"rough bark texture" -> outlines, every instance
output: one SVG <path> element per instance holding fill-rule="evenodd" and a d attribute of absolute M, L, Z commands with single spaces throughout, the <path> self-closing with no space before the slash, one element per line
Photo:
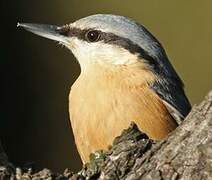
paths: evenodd
<path fill-rule="evenodd" d="M 116 138 L 111 148 L 107 151 L 98 151 L 91 155 L 91 159 L 90 163 L 86 164 L 80 172 L 74 175 L 70 170 L 66 169 L 63 174 L 53 174 L 50 170 L 46 169 L 34 174 L 31 169 L 25 169 L 15 168 L 8 162 L 7 157 L 0 145 L 0 175 L 1 179 L 61 179 L 68 179 L 72 180 L 79 179 L 124 179 L 128 180 L 135 179 L 142 179 L 146 180 L 151 179 L 158 180 L 162 179 L 171 180 L 179 179 L 192 180 L 197 180 L 212 179 L 212 92 L 210 92 L 203 102 L 199 105 L 193 107 L 192 111 L 181 125 L 165 140 L 158 142 L 154 142 L 138 130 L 136 125 L 132 123 L 128 129 L 123 131 L 122 135 Z"/>

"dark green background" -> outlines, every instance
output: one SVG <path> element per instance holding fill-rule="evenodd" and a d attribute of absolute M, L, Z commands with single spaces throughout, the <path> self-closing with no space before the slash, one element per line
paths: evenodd
<path fill-rule="evenodd" d="M 187 95 L 193 104 L 199 102 L 212 87 L 212 51 L 211 47 L 212 37 L 212 13 L 211 9 L 212 5 L 212 0 L 194 1 L 179 0 L 175 1 L 165 0 L 160 1 L 156 0 L 135 0 L 131 1 L 115 0 L 103 0 L 99 1 L 95 0 L 38 0 L 34 1 L 26 0 L 17 0 L 15 1 L 1 1 L 1 39 L 0 58 L 1 88 L 0 135 L 6 150 L 11 160 L 19 165 L 33 161 L 40 167 L 47 167 L 60 171 L 66 167 L 76 170 L 80 168 L 80 161 L 77 154 L 70 128 L 68 113 L 68 96 L 70 87 L 79 74 L 79 67 L 73 56 L 68 50 L 61 48 L 54 42 L 41 38 L 22 30 L 16 28 L 16 22 L 31 22 L 55 24 L 60 25 L 71 22 L 82 17 L 98 13 L 110 13 L 128 16 L 143 24 L 158 38 L 165 48 L 172 63 L 181 77 L 185 82 Z"/>

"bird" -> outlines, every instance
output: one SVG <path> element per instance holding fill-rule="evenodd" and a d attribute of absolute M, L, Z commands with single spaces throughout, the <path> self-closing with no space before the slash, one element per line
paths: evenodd
<path fill-rule="evenodd" d="M 130 18 L 118 15 L 108 14 L 93 14 L 62 26 L 43 24 L 18 23 L 18 26 L 38 35 L 58 42 L 69 49 L 73 54 L 79 63 L 81 71 L 79 76 L 74 83 L 71 88 L 69 96 L 69 109 L 70 119 L 75 141 L 77 148 L 83 163 L 89 162 L 89 154 L 97 150 L 106 149 L 112 144 L 113 139 L 121 133 L 123 129 L 127 128 L 131 122 L 135 122 L 140 130 L 153 140 L 161 140 L 167 137 L 183 120 L 191 110 L 191 105 L 184 91 L 184 85 L 171 63 L 162 45 L 144 26 Z"/>

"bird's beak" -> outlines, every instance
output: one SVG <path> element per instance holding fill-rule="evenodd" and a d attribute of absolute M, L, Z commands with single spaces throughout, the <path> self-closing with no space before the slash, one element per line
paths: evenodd
<path fill-rule="evenodd" d="M 18 22 L 17 27 L 21 27 L 28 31 L 29 31 L 37 35 L 53 40 L 64 43 L 67 43 L 67 37 L 63 35 L 62 36 L 61 30 L 63 27 L 53 25 L 39 24 L 23 23 L 19 23 Z"/>

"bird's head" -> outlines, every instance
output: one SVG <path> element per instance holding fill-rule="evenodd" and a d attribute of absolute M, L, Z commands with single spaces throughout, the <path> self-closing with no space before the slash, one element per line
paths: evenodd
<path fill-rule="evenodd" d="M 119 78 L 113 78 L 118 82 L 122 81 L 127 82 L 127 87 L 130 87 L 129 82 L 131 83 L 134 88 L 138 83 L 139 87 L 144 82 L 160 96 L 164 100 L 173 106 L 172 111 L 176 109 L 184 116 L 190 111 L 190 105 L 183 91 L 183 84 L 169 61 L 163 48 L 159 42 L 145 27 L 126 17 L 106 14 L 99 14 L 86 17 L 69 24 L 61 26 L 38 24 L 34 24 L 18 23 L 18 26 L 25 28 L 25 29 L 43 37 L 57 41 L 71 50 L 80 64 L 82 72 L 89 72 L 87 70 L 92 69 L 91 72 L 102 81 L 99 77 L 100 74 L 105 76 L 104 71 L 99 67 L 103 66 L 109 68 L 115 69 L 120 71 L 113 71 L 116 77 L 121 74 Z M 111 77 L 112 71 L 106 71 L 109 78 Z M 95 67 L 98 63 L 98 71 L 88 67 Z M 83 77 L 89 77 L 87 75 Z M 135 75 L 137 71 L 137 76 Z"/>
<path fill-rule="evenodd" d="M 143 26 L 128 18 L 121 16 L 105 14 L 100 14 L 96 15 L 92 15 L 78 20 L 72 23 L 63 26 L 59 26 L 39 24 L 18 23 L 19 26 L 38 35 L 57 41 L 69 48 L 73 53 L 79 62 L 82 70 L 86 70 L 90 65 L 94 64 L 120 66 L 134 66 L 143 64 L 147 65 L 159 73 L 163 72 L 170 75 L 175 73 L 171 65 L 168 61 L 164 50 L 161 45 L 152 34 L 148 31 Z"/>

